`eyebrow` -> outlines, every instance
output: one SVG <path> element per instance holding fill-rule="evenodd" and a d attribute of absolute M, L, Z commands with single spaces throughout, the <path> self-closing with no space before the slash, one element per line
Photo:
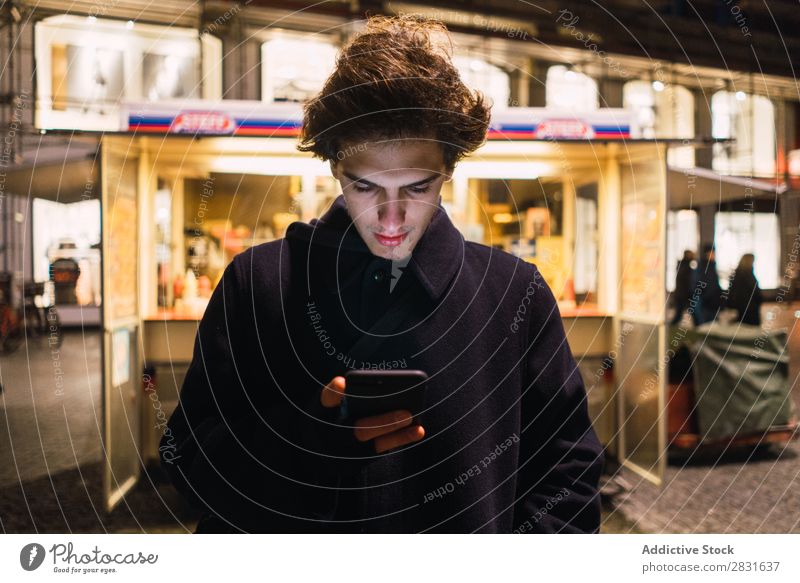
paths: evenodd
<path fill-rule="evenodd" d="M 438 173 L 434 173 L 428 177 L 419 181 L 409 184 L 401 186 L 401 188 L 409 188 L 423 185 L 432 181 L 440 175 Z M 358 177 L 346 172 L 342 174 L 352 181 L 367 184 L 374 187 L 380 187 L 379 185 L 363 178 Z"/>

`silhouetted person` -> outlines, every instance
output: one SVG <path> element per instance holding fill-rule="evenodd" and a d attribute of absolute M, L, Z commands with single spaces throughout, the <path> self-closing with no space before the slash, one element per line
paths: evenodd
<path fill-rule="evenodd" d="M 747 254 L 743 255 L 735 271 L 731 284 L 728 296 L 728 307 L 738 310 L 736 321 L 757 326 L 761 325 L 760 308 L 762 303 L 761 290 L 754 272 L 754 254 Z"/>
<path fill-rule="evenodd" d="M 681 320 L 685 310 L 690 307 L 690 303 L 695 275 L 695 271 L 692 265 L 695 259 L 695 255 L 693 251 L 685 249 L 683 258 L 678 261 L 675 285 L 675 289 L 673 293 L 673 298 L 676 312 L 671 322 L 672 325 L 678 324 Z M 697 309 L 692 309 L 691 314 L 695 322 L 697 322 Z"/>
<path fill-rule="evenodd" d="M 697 269 L 697 278 L 693 292 L 699 299 L 699 309 L 694 310 L 698 317 L 695 319 L 696 325 L 715 320 L 722 304 L 722 292 L 716 267 L 714 245 L 704 245 L 703 250 L 703 255 L 699 262 Z"/>
<path fill-rule="evenodd" d="M 51 263 L 50 268 L 50 279 L 54 282 L 55 292 L 55 303 L 59 305 L 70 304 L 77 304 L 78 302 L 76 291 L 77 282 L 81 272 L 78 262 L 72 258 L 61 257 Z"/>

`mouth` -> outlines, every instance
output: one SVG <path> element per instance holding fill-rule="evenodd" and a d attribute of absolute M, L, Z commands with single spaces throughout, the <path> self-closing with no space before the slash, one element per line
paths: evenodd
<path fill-rule="evenodd" d="M 387 236 L 376 233 L 374 233 L 375 238 L 380 244 L 388 247 L 392 247 L 399 246 L 407 237 L 408 233 L 404 233 L 394 236 Z"/>

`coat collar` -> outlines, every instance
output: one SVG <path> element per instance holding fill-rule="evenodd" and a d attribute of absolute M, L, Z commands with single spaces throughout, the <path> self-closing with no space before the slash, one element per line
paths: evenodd
<path fill-rule="evenodd" d="M 444 208 L 440 204 L 426 230 L 413 251 L 407 268 L 414 274 L 430 297 L 435 300 L 441 297 L 460 268 L 464 254 L 464 238 L 451 221 Z M 310 223 L 318 232 L 322 226 L 329 227 L 338 234 L 334 236 L 339 245 L 345 244 L 351 251 L 359 251 L 371 255 L 367 246 L 358 233 L 347 211 L 343 195 L 339 195 L 321 218 Z"/>

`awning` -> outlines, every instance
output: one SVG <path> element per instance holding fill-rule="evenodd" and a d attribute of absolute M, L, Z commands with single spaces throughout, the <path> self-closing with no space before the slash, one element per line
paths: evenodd
<path fill-rule="evenodd" d="M 668 199 L 670 208 L 694 208 L 704 205 L 717 205 L 721 203 L 752 198 L 773 198 L 787 191 L 788 187 L 785 183 L 756 178 L 722 175 L 709 169 L 696 167 L 687 169 L 669 166 L 668 171 Z"/>
<path fill-rule="evenodd" d="M 100 160 L 97 154 L 97 140 L 87 142 L 73 139 L 57 139 L 49 136 L 39 141 L 27 143 L 23 149 L 24 157 L 20 164 L 10 166 L 5 169 L 5 180 L 4 191 L 15 195 L 52 200 L 64 203 L 70 203 L 100 197 L 99 172 Z"/>

